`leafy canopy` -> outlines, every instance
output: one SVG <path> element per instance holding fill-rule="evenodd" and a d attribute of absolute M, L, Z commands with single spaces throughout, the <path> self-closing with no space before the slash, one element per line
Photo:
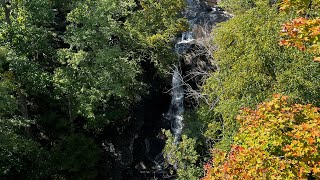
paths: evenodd
<path fill-rule="evenodd" d="M 305 105 L 289 103 L 287 96 L 274 95 L 271 101 L 262 103 L 258 105 L 256 110 L 248 108 L 243 108 L 237 119 L 241 126 L 238 133 L 234 138 L 234 142 L 229 153 L 214 148 L 212 153 L 213 157 L 212 162 L 205 166 L 206 172 L 206 176 L 202 179 L 286 179 L 305 178 L 311 176 L 318 178 L 320 177 L 320 109 L 309 104 Z"/>
<path fill-rule="evenodd" d="M 248 9 L 242 9 L 244 12 L 238 14 L 227 22 L 221 23 L 213 30 L 214 43 L 218 49 L 214 52 L 215 60 L 220 68 L 211 74 L 203 87 L 203 93 L 207 94 L 212 102 L 217 102 L 214 107 L 211 107 L 216 118 L 209 117 L 205 117 L 207 123 L 206 136 L 210 139 L 215 140 L 215 146 L 228 150 L 239 125 L 234 119 L 241 107 L 255 107 L 258 103 L 262 102 L 272 94 L 281 93 L 285 94 L 294 99 L 296 103 L 301 103 L 305 104 L 309 103 L 319 106 L 320 69 L 319 63 L 311 61 L 312 55 L 303 51 L 299 51 L 294 48 L 284 48 L 278 45 L 280 37 L 279 30 L 282 23 L 291 18 L 291 14 L 280 13 L 276 5 L 270 5 L 268 0 L 258 0 Z M 244 3 L 249 1 L 232 0 L 233 3 Z M 241 9 L 240 5 L 237 10 Z"/>
<path fill-rule="evenodd" d="M 320 1 L 318 0 L 283 0 L 280 4 L 280 10 L 287 12 L 292 11 L 296 11 L 299 17 L 293 19 L 289 22 L 283 24 L 281 32 L 282 39 L 280 41 L 280 45 L 289 47 L 290 46 L 297 47 L 299 50 L 311 52 L 315 54 L 314 61 L 320 61 L 320 20 L 319 13 L 313 13 L 320 10 L 320 5 L 319 7 Z"/>

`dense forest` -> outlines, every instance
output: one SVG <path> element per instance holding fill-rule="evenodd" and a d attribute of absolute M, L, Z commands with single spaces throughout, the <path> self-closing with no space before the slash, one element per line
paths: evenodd
<path fill-rule="evenodd" d="M 58 180 L 81 179 L 184 179 L 188 180 L 235 179 L 320 179 L 320 0 L 314 0 L 192 0 L 0 0 L 0 179 L 51 179 Z"/>

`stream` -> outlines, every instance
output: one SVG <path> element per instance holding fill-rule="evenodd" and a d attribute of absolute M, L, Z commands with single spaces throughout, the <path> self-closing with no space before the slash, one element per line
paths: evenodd
<path fill-rule="evenodd" d="M 184 80 L 186 75 L 180 69 L 186 69 L 186 67 L 181 67 L 181 63 L 182 64 L 186 65 L 186 57 L 192 57 L 191 59 L 189 58 L 189 63 L 194 64 L 193 67 L 194 69 L 197 65 L 198 61 L 203 61 L 207 64 L 210 63 L 210 57 L 206 57 L 203 59 L 193 57 L 198 56 L 194 54 L 193 49 L 196 46 L 201 49 L 203 44 L 200 42 L 211 37 L 211 30 L 217 23 L 225 21 L 231 17 L 221 9 L 215 6 L 211 6 L 216 3 L 214 1 L 196 0 L 187 0 L 187 7 L 183 15 L 188 19 L 189 25 L 189 31 L 182 33 L 181 37 L 179 37 L 177 42 L 175 45 L 175 51 L 183 61 L 173 68 L 172 80 L 171 97 L 171 103 L 169 107 L 169 110 L 166 115 L 167 119 L 171 122 L 171 129 L 173 133 L 174 137 L 174 143 L 177 145 L 180 139 L 184 124 L 183 125 L 184 102 L 185 101 L 184 96 L 184 83 L 193 83 L 197 84 L 197 82 L 191 82 L 194 81 L 199 81 L 196 79 L 192 79 Z M 212 68 L 208 67 L 202 67 L 203 71 L 207 72 Z M 192 71 L 192 68 L 189 68 L 189 71 Z M 193 53 L 193 56 L 189 54 Z"/>
<path fill-rule="evenodd" d="M 121 136 L 108 132 L 108 137 L 115 137 L 106 141 L 102 144 L 111 158 L 116 160 L 110 165 L 111 179 L 139 180 L 160 179 L 175 179 L 175 176 L 170 175 L 173 167 L 164 166 L 166 161 L 162 152 L 165 146 L 166 137 L 162 134 L 162 129 L 170 129 L 174 137 L 174 144 L 178 146 L 184 126 L 183 119 L 184 110 L 193 108 L 192 104 L 186 97 L 186 85 L 191 87 L 200 80 L 196 78 L 186 80 L 186 72 L 199 68 L 206 72 L 214 70 L 207 55 L 195 55 L 195 51 L 200 48 L 205 49 L 200 42 L 211 37 L 210 33 L 212 29 L 217 23 L 225 21 L 231 17 L 221 9 L 215 6 L 215 0 L 187 0 L 187 6 L 182 15 L 189 20 L 189 31 L 181 33 L 177 38 L 175 46 L 173 48 L 178 55 L 179 59 L 177 64 L 172 67 L 172 72 L 171 87 L 168 86 L 162 78 L 157 75 L 155 66 L 151 62 L 142 64 L 144 70 L 143 75 L 144 81 L 149 83 L 148 96 L 144 97 L 136 108 L 136 117 L 132 117 L 137 120 L 128 129 L 123 131 Z"/>

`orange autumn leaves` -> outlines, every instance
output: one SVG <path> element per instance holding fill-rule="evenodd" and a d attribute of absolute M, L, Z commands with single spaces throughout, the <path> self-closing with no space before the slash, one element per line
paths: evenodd
<path fill-rule="evenodd" d="M 297 10 L 297 14 L 305 17 L 299 17 L 294 19 L 289 22 L 283 24 L 282 26 L 281 35 L 282 39 L 280 40 L 279 44 L 283 46 L 290 46 L 297 47 L 299 50 L 311 52 L 315 54 L 314 61 L 320 62 L 320 17 L 314 18 L 305 18 L 309 15 L 306 14 L 307 9 L 312 9 L 312 3 L 320 3 L 320 1 L 316 0 L 313 2 L 310 0 L 283 0 L 280 7 L 280 10 L 285 11 L 289 11 L 290 8 L 293 7 Z"/>
<path fill-rule="evenodd" d="M 301 17 L 294 19 L 290 22 L 286 23 L 282 25 L 281 35 L 284 39 L 281 39 L 279 44 L 283 46 L 291 46 L 296 47 L 300 50 L 304 51 L 306 50 L 318 54 L 316 55 L 320 55 L 320 18 L 313 19 L 309 19 Z M 314 60 L 316 61 L 320 61 L 320 57 L 315 57 Z"/>
<path fill-rule="evenodd" d="M 234 144 L 231 148 L 230 152 L 226 153 L 217 149 L 212 150 L 213 159 L 205 166 L 206 175 L 202 180 L 226 179 L 303 179 L 309 176 L 320 178 L 320 119 L 319 108 L 310 105 L 290 104 L 285 96 L 275 95 L 271 101 L 260 104 L 255 111 L 245 107 L 237 118 L 241 125 L 239 132 L 234 139 Z"/>
<path fill-rule="evenodd" d="M 280 10 L 283 11 L 287 12 L 291 10 L 295 10 L 298 14 L 304 14 L 308 9 L 319 6 L 320 0 L 284 0 L 280 1 Z"/>

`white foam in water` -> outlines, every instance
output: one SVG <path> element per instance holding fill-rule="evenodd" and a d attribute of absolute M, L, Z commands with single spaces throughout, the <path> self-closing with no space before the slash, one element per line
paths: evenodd
<path fill-rule="evenodd" d="M 195 40 L 193 37 L 193 33 L 188 31 L 189 32 L 184 32 L 182 35 L 181 42 L 180 40 L 177 44 L 185 43 L 189 43 L 193 41 L 194 40 Z"/>
<path fill-rule="evenodd" d="M 176 67 L 173 72 L 172 80 L 172 84 L 171 97 L 172 97 L 170 106 L 166 116 L 171 122 L 171 129 L 173 133 L 174 137 L 174 143 L 177 144 L 179 142 L 184 124 L 183 125 L 183 120 L 184 104 L 183 106 L 184 99 L 184 95 L 183 82 L 182 77 L 179 71 L 179 67 Z M 193 29 L 194 25 L 205 27 L 210 27 L 216 23 L 224 21 L 232 16 L 222 11 L 216 7 L 211 7 L 211 11 L 208 11 L 208 8 L 203 8 L 199 0 L 187 0 L 188 6 L 185 10 L 184 15 L 188 20 L 190 29 Z M 180 55 L 187 53 L 192 44 L 197 43 L 195 38 L 200 36 L 192 33 L 198 33 L 196 32 L 188 31 L 182 33 L 181 37 L 175 45 L 175 51 Z M 210 33 L 210 28 L 206 30 L 209 35 Z"/>
<path fill-rule="evenodd" d="M 171 93 L 170 93 L 172 97 L 171 102 L 168 113 L 167 114 L 168 119 L 171 121 L 171 127 L 173 132 L 174 138 L 174 143 L 177 144 L 180 138 L 184 124 L 183 123 L 183 119 L 184 105 L 183 100 L 184 102 L 184 91 L 181 76 L 178 68 L 177 66 L 174 70 L 172 78 L 172 88 Z"/>
<path fill-rule="evenodd" d="M 174 70 L 172 78 L 171 102 L 167 116 L 171 122 L 171 127 L 174 137 L 174 144 L 178 144 L 184 126 L 183 122 L 184 104 L 184 92 L 182 80 L 178 67 L 177 66 Z M 183 53 L 190 47 L 190 43 L 195 40 L 192 32 L 191 31 L 187 31 L 182 33 L 180 41 L 176 43 L 175 48 L 176 52 L 179 54 Z M 198 7 L 199 5 L 199 0 L 187 0 L 187 1 L 189 8 Z M 191 26 L 192 23 L 189 22 Z"/>
<path fill-rule="evenodd" d="M 191 42 L 192 42 L 196 39 L 193 38 L 193 33 L 188 31 L 189 32 L 183 32 L 181 38 L 181 40 L 175 44 L 175 50 L 178 54 L 182 54 L 183 53 L 188 49 L 189 49 Z"/>

